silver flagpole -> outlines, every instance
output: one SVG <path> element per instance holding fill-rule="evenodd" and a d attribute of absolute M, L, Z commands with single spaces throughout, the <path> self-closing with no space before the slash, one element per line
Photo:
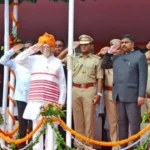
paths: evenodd
<path fill-rule="evenodd" d="M 2 107 L 2 113 L 4 120 L 3 125 L 2 123 L 1 129 L 5 131 L 6 125 L 6 117 L 7 103 L 8 87 L 8 74 L 9 72 L 8 67 L 5 66 L 4 69 L 4 73 L 3 88 L 3 92 Z M 5 1 L 4 6 L 4 53 L 6 53 L 9 49 L 9 0 L 5 0 L 4 3 Z M 1 143 L 4 143 L 4 141 L 0 140 Z"/>
<path fill-rule="evenodd" d="M 68 13 L 69 17 L 68 30 L 68 55 L 70 59 L 69 58 L 67 63 L 68 67 L 68 71 L 67 86 L 67 125 L 70 127 L 72 127 L 72 66 L 73 62 L 71 58 L 71 57 L 73 53 L 73 45 L 74 37 L 73 39 L 74 35 L 74 0 L 69 0 L 69 15 Z M 66 138 L 66 143 L 70 148 L 71 146 L 71 136 L 70 132 L 67 131 Z"/>
<path fill-rule="evenodd" d="M 13 7 L 13 12 L 15 20 L 18 21 L 18 7 L 19 6 L 15 5 Z M 17 37 L 17 27 L 14 21 L 12 23 L 12 35 L 15 37 Z M 13 121 L 11 117 L 9 115 L 8 120 L 8 131 L 12 131 L 13 127 Z M 14 75 L 10 72 L 10 83 L 13 88 L 15 85 L 15 79 Z M 14 105 L 10 100 L 9 105 L 9 109 L 10 113 L 14 115 Z M 13 98 L 14 92 L 12 89 L 10 89 L 9 94 L 11 98 Z M 14 3 L 18 3 L 18 0 L 14 0 Z"/>

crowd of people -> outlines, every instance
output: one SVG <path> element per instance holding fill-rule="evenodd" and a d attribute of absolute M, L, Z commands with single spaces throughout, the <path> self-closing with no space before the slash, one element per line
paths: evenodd
<path fill-rule="evenodd" d="M 147 51 L 144 55 L 140 50 L 134 50 L 134 36 L 127 34 L 119 39 L 114 39 L 110 41 L 110 45 L 103 48 L 96 55 L 92 54 L 92 50 L 94 47 L 94 39 L 88 35 L 82 35 L 79 37 L 79 41 L 74 42 L 73 50 L 80 46 L 80 53 L 73 54 L 73 79 L 72 98 L 73 120 L 73 128 L 80 134 L 92 139 L 94 138 L 94 126 L 96 110 L 96 105 L 100 103 L 100 101 L 104 100 L 109 128 L 110 140 L 114 142 L 118 140 L 126 139 L 129 136 L 134 134 L 140 131 L 141 116 L 147 110 L 149 103 L 148 99 L 150 98 L 150 88 L 149 86 L 150 80 L 148 75 L 150 71 L 150 43 L 147 44 Z M 39 115 L 41 106 L 51 103 L 62 106 L 66 105 L 66 83 L 67 73 L 66 69 L 68 48 L 65 49 L 65 41 L 57 39 L 51 34 L 46 33 L 38 38 L 38 43 L 33 45 L 31 41 L 29 41 L 24 44 L 19 44 L 15 46 L 2 56 L 0 60 L 1 64 L 11 67 L 14 71 L 16 75 L 16 82 L 14 98 L 17 103 L 19 122 L 20 125 L 19 130 L 20 139 L 26 135 L 26 128 L 32 125 L 31 129 L 34 129 L 39 121 Z M 33 150 L 44 150 L 51 150 L 56 149 L 57 145 L 53 147 L 50 141 L 55 136 L 50 126 L 48 125 L 45 138 L 45 144 L 43 144 L 43 136 L 40 137 L 39 143 L 33 146 Z M 77 138 L 74 142 L 74 147 L 78 150 L 86 150 L 85 145 L 92 148 L 94 145 Z M 118 150 L 127 146 L 127 144 L 124 145 L 112 147 L 112 150 Z M 22 143 L 19 148 L 25 147 L 26 143 Z M 34 139 L 39 132 L 33 135 L 33 139 Z M 64 138 L 66 133 L 60 131 L 63 135 Z M 83 143 L 82 146 L 77 140 Z M 12 57 L 16 54 L 18 55 L 14 58 Z M 59 126 L 56 122 L 54 126 Z"/>

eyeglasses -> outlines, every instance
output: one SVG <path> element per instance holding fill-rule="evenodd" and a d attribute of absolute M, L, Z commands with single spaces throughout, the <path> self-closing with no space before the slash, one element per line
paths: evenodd
<path fill-rule="evenodd" d="M 50 47 L 48 46 L 43 46 L 43 49 L 50 49 Z"/>
<path fill-rule="evenodd" d="M 55 48 L 59 48 L 64 46 L 63 45 L 55 45 Z"/>

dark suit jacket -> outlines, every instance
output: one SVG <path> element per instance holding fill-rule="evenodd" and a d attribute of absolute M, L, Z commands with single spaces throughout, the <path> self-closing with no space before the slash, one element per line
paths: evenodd
<path fill-rule="evenodd" d="M 131 51 L 130 53 L 126 54 L 121 54 L 114 56 L 112 54 L 108 54 L 108 52 L 103 59 L 101 66 L 104 70 L 105 69 L 113 68 L 114 75 L 113 80 L 113 99 L 116 100 L 118 95 L 121 102 L 137 102 L 137 98 L 140 97 L 138 96 L 145 97 L 146 93 L 147 81 L 147 63 L 145 55 L 143 54 L 139 51 Z"/>

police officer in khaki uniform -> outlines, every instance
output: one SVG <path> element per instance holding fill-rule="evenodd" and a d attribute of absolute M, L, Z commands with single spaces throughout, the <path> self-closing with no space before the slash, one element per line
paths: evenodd
<path fill-rule="evenodd" d="M 112 93 L 113 77 L 113 70 L 111 69 L 105 69 L 105 93 L 104 91 L 105 99 L 104 97 L 105 103 L 106 111 L 108 119 L 109 126 L 110 138 L 112 142 L 113 140 L 113 142 L 118 140 L 117 124 L 117 116 L 116 101 L 114 101 L 112 97 Z M 114 147 L 114 148 L 111 149 L 113 150 L 118 150 L 118 149 Z"/>
<path fill-rule="evenodd" d="M 110 136 L 111 141 L 114 142 L 118 140 L 118 136 L 117 119 L 117 114 L 116 101 L 113 100 L 112 95 L 113 79 L 113 70 L 111 69 L 105 69 L 104 72 L 104 83 L 105 87 L 104 92 L 105 90 L 104 94 L 104 98 L 106 110 L 108 120 Z M 98 54 L 102 57 L 106 54 L 109 48 L 110 47 L 105 47 L 103 48 L 102 48 Z M 118 39 L 114 39 L 110 41 L 110 45 L 119 44 L 120 44 L 120 40 Z M 118 146 L 114 146 L 113 148 L 112 146 L 112 150 L 118 150 L 119 148 Z"/>
<path fill-rule="evenodd" d="M 95 104 L 99 103 L 102 93 L 101 95 L 102 89 L 102 83 L 103 73 L 100 69 L 100 66 L 101 62 L 100 58 L 96 56 L 91 54 L 91 49 L 93 41 L 93 40 L 90 36 L 86 35 L 81 35 L 79 38 L 80 44 L 81 54 L 76 55 L 74 59 L 73 80 L 73 110 L 74 126 L 76 131 L 81 134 L 87 137 L 88 138 L 93 138 L 94 136 L 94 129 L 95 109 Z M 85 150 L 85 148 L 84 148 L 76 142 L 75 143 L 75 148 L 76 146 L 78 150 Z M 83 143 L 91 147 L 93 146 L 89 143 Z M 96 82 L 97 84 L 97 91 L 96 88 Z"/>
<path fill-rule="evenodd" d="M 113 79 L 113 69 L 105 69 L 105 94 L 104 92 L 105 98 L 105 104 L 108 120 L 109 125 L 110 137 L 111 141 L 114 142 L 118 140 L 118 132 L 117 123 L 118 125 L 117 118 L 117 112 L 116 101 L 113 100 L 112 95 Z M 121 41 L 118 39 L 114 39 L 110 41 L 110 45 L 119 44 L 120 44 Z M 116 146 L 115 146 L 111 148 L 113 149 L 111 150 L 117 150 L 120 148 Z"/>
<path fill-rule="evenodd" d="M 145 53 L 148 65 L 148 73 L 147 86 L 146 97 L 145 104 L 141 106 L 141 116 L 143 116 L 145 112 L 147 112 L 149 110 L 150 106 L 150 47 L 149 48 L 147 44 L 148 51 Z M 149 45 L 150 46 L 150 42 Z"/>

